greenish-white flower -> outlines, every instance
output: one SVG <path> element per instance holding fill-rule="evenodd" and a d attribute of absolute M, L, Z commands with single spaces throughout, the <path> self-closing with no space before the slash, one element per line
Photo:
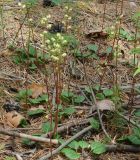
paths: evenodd
<path fill-rule="evenodd" d="M 55 42 L 56 41 L 55 38 L 54 39 L 52 36 L 51 41 Z"/>
<path fill-rule="evenodd" d="M 21 1 L 20 3 L 19 1 L 18 6 L 20 6 L 21 8 L 22 4 Z"/>
<path fill-rule="evenodd" d="M 23 9 L 27 7 L 26 6 L 25 4 L 23 5 L 22 6 Z"/>
<path fill-rule="evenodd" d="M 45 41 L 47 44 L 50 44 L 51 41 L 48 39 Z"/>
<path fill-rule="evenodd" d="M 47 31 L 43 31 L 43 33 L 45 36 L 48 32 Z"/>
<path fill-rule="evenodd" d="M 55 61 L 59 61 L 59 58 L 57 56 L 53 56 L 52 54 L 51 58 Z"/>
<path fill-rule="evenodd" d="M 63 52 L 62 57 L 66 57 L 67 55 L 68 54 L 64 53 Z"/>
<path fill-rule="evenodd" d="M 50 24 L 48 24 L 47 27 L 49 29 L 53 26 Z"/>
<path fill-rule="evenodd" d="M 48 16 L 47 14 L 47 19 L 50 19 L 51 17 L 50 13 Z"/>

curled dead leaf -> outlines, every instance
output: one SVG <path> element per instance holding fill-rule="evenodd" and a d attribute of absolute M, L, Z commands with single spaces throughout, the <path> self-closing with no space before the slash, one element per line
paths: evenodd
<path fill-rule="evenodd" d="M 106 110 L 113 111 L 115 110 L 115 103 L 114 105 L 113 101 L 106 99 L 104 100 L 98 101 L 97 104 L 98 108 L 102 111 Z"/>
<path fill-rule="evenodd" d="M 22 116 L 22 115 L 15 111 L 11 111 L 13 112 L 7 112 L 5 115 L 6 119 L 8 124 L 13 127 L 18 127 L 20 125 L 21 121 L 25 119 L 26 118 Z M 10 124 L 11 124 L 12 125 L 10 125 Z"/>
<path fill-rule="evenodd" d="M 29 87 L 28 85 L 28 90 L 29 88 L 32 92 L 32 98 L 36 98 L 43 94 L 44 93 L 48 92 L 46 91 L 46 87 L 42 84 L 32 83 Z"/>

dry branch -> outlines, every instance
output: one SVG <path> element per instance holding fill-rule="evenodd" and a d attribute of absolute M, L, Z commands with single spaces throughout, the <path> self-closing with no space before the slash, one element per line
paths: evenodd
<path fill-rule="evenodd" d="M 127 145 L 121 144 L 115 144 L 117 145 L 114 144 L 112 145 L 106 145 L 107 151 L 114 152 L 125 152 L 123 151 L 127 152 L 131 152 L 136 153 L 140 152 L 140 146 Z"/>
<path fill-rule="evenodd" d="M 39 160 L 47 160 L 52 156 L 58 153 L 71 142 L 83 134 L 92 129 L 92 126 L 89 126 L 85 128 L 73 136 L 61 145 L 56 149 L 51 152 L 53 153 L 50 153 L 38 159 Z"/>
<path fill-rule="evenodd" d="M 51 142 L 53 144 L 58 144 L 58 140 L 54 139 L 49 139 L 47 138 L 34 136 L 21 133 L 19 133 L 12 131 L 7 130 L 0 128 L 0 134 L 2 134 L 10 136 L 23 138 L 27 138 L 33 141 L 37 141 L 46 143 L 50 143 Z"/>

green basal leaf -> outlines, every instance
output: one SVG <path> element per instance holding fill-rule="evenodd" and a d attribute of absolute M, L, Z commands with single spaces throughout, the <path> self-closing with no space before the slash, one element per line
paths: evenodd
<path fill-rule="evenodd" d="M 107 97 L 112 96 L 113 95 L 113 91 L 110 89 L 105 89 L 104 91 L 103 89 L 103 94 Z"/>
<path fill-rule="evenodd" d="M 90 50 L 95 52 L 95 54 L 98 50 L 98 46 L 94 44 L 89 44 L 88 46 L 87 44 L 87 48 Z"/>
<path fill-rule="evenodd" d="M 140 47 L 136 48 L 131 49 L 130 54 L 140 54 Z"/>
<path fill-rule="evenodd" d="M 31 110 L 27 112 L 27 115 L 30 116 L 36 116 L 41 115 L 45 113 L 45 109 L 37 109 L 35 110 Z"/>
<path fill-rule="evenodd" d="M 91 149 L 94 154 L 101 154 L 105 152 L 106 152 L 106 146 L 100 142 L 98 141 L 94 141 L 96 142 L 92 142 L 91 145 Z"/>
<path fill-rule="evenodd" d="M 100 125 L 99 121 L 94 118 L 90 118 L 90 123 L 93 128 L 98 131 L 100 126 Z"/>
<path fill-rule="evenodd" d="M 36 143 L 35 141 L 31 141 L 31 140 L 27 138 L 23 138 L 22 141 L 22 145 L 26 146 L 27 147 L 35 147 Z"/>
<path fill-rule="evenodd" d="M 134 134 L 129 136 L 128 135 L 128 139 L 132 144 L 139 145 L 140 145 L 140 138 L 139 138 Z"/>
<path fill-rule="evenodd" d="M 104 100 L 105 98 L 104 94 L 102 93 L 97 93 L 96 96 L 97 99 L 100 100 Z"/>
<path fill-rule="evenodd" d="M 25 88 L 24 90 L 20 90 L 18 94 L 17 95 L 18 98 L 21 99 L 26 97 L 27 96 L 31 96 L 32 95 L 32 91 L 27 89 L 27 91 Z"/>
<path fill-rule="evenodd" d="M 52 124 L 49 122 L 45 122 L 47 123 L 43 123 L 41 129 L 42 127 L 42 131 L 46 133 L 47 133 L 53 130 L 55 125 L 55 123 L 53 121 Z"/>
<path fill-rule="evenodd" d="M 140 117 L 140 109 L 137 109 L 134 113 L 135 116 Z"/>
<path fill-rule="evenodd" d="M 26 119 L 22 119 L 20 122 L 20 126 L 22 127 L 26 127 L 28 124 L 27 120 Z"/>
<path fill-rule="evenodd" d="M 136 71 L 135 71 L 133 76 L 135 76 L 139 74 L 140 74 L 140 66 L 139 69 L 138 67 Z"/>
<path fill-rule="evenodd" d="M 79 141 L 79 145 L 82 149 L 89 148 L 90 145 L 86 142 L 84 141 Z"/>
<path fill-rule="evenodd" d="M 61 154 L 62 152 L 65 156 L 71 160 L 76 160 L 80 158 L 80 154 L 69 148 L 65 148 L 61 150 Z"/>
<path fill-rule="evenodd" d="M 85 99 L 85 97 L 80 95 L 76 95 L 74 99 L 74 102 L 80 104 L 78 103 L 82 103 Z"/>
<path fill-rule="evenodd" d="M 67 115 L 71 115 L 76 112 L 76 109 L 72 107 L 68 107 L 70 108 L 64 108 L 63 113 L 63 114 Z"/>
<path fill-rule="evenodd" d="M 12 156 L 7 156 L 2 160 L 16 160 L 16 158 Z"/>
<path fill-rule="evenodd" d="M 77 150 L 79 147 L 79 143 L 78 142 L 74 140 L 74 141 L 71 142 L 68 146 L 73 149 Z"/>

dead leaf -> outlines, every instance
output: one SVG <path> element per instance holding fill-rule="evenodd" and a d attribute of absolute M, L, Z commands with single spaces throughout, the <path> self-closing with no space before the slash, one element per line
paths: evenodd
<path fill-rule="evenodd" d="M 45 85 L 41 84 L 32 83 L 29 87 L 28 85 L 28 89 L 32 90 L 32 98 L 36 98 L 43 94 L 44 93 L 48 92 L 46 90 L 46 89 Z"/>
<path fill-rule="evenodd" d="M 98 101 L 97 104 L 98 108 L 102 111 L 106 110 L 113 111 L 115 110 L 115 103 L 114 105 L 113 101 L 105 99 L 106 100 Z"/>
<path fill-rule="evenodd" d="M 13 112 L 7 112 L 5 115 L 7 122 L 10 126 L 14 127 L 18 127 L 20 125 L 21 121 L 22 120 L 26 118 L 22 116 L 22 115 L 15 111 L 11 111 Z"/>
<path fill-rule="evenodd" d="M 101 30 L 95 30 L 97 31 L 93 30 L 95 31 L 88 31 L 90 32 L 86 33 L 86 37 L 89 38 L 107 38 L 108 34 L 108 33 Z"/>

